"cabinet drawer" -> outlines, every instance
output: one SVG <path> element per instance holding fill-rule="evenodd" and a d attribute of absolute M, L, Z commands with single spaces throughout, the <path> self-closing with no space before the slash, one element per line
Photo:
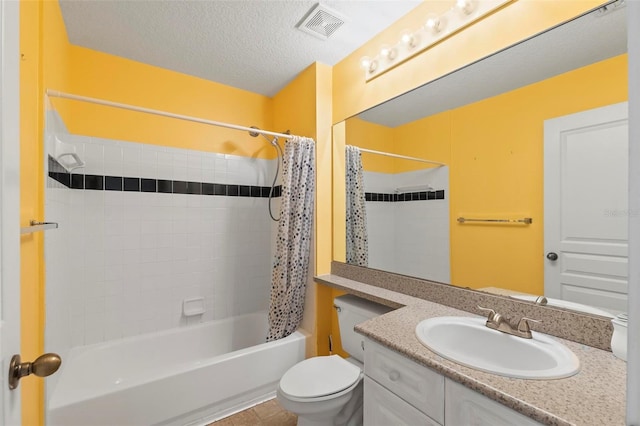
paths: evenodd
<path fill-rule="evenodd" d="M 437 373 L 412 361 L 405 357 L 368 339 L 365 342 L 365 374 L 439 423 L 444 423 L 444 377 Z"/>
<path fill-rule="evenodd" d="M 371 426 L 406 425 L 416 426 L 420 425 L 435 426 L 441 426 L 436 422 L 371 379 L 365 376 L 364 383 L 364 425 Z"/>
<path fill-rule="evenodd" d="M 469 389 L 459 383 L 446 379 L 446 425 L 509 426 L 515 425 L 522 426 L 537 426 L 541 424 L 503 405 Z"/>

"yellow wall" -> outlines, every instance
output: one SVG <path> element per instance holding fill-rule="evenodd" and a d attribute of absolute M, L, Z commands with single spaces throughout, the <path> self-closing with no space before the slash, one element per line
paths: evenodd
<path fill-rule="evenodd" d="M 63 90 L 68 89 L 67 63 L 69 51 L 66 34 L 57 2 L 41 2 L 21 1 L 20 6 L 20 47 L 21 51 L 20 80 L 20 130 L 21 134 L 20 167 L 20 216 L 21 226 L 26 226 L 31 219 L 44 220 L 43 192 L 43 146 L 42 142 L 43 128 L 43 88 L 53 85 Z M 43 334 L 44 318 L 44 282 L 43 237 L 42 232 L 21 236 L 21 354 L 24 360 L 32 360 L 44 352 Z M 21 381 L 20 389 L 22 397 L 22 420 L 24 425 L 39 425 L 44 423 L 43 410 L 43 380 L 35 377 L 28 377 Z"/>
<path fill-rule="evenodd" d="M 291 130 L 292 134 L 304 135 L 314 138 L 316 142 L 316 212 L 314 222 L 315 231 L 313 251 L 315 255 L 314 275 L 328 273 L 330 269 L 332 240 L 331 235 L 331 181 L 332 177 L 331 166 L 331 69 L 327 65 L 315 63 L 302 72 L 280 92 L 273 98 L 274 126 L 278 131 Z M 311 333 L 311 338 L 307 345 L 307 356 L 317 355 L 318 351 L 325 352 L 330 323 L 325 321 L 316 321 L 316 310 L 326 310 L 331 301 L 330 292 L 325 288 L 310 282 L 308 286 L 302 327 Z"/>
<path fill-rule="evenodd" d="M 472 104 L 452 111 L 451 136 L 452 163 L 450 168 L 451 208 L 451 245 L 452 283 L 475 288 L 490 286 L 512 289 L 534 294 L 544 294 L 543 219 L 543 122 L 548 119 L 624 101 L 628 99 L 627 58 L 625 54 L 483 101 Z M 475 226 L 457 224 L 454 218 L 465 215 L 482 217 L 529 216 L 535 218 L 531 226 Z"/>
<path fill-rule="evenodd" d="M 69 70 L 71 83 L 69 89 L 71 93 L 216 121 L 272 129 L 273 115 L 271 108 L 272 101 L 267 97 L 172 71 L 77 46 L 70 46 Z M 262 137 L 252 138 L 246 133 L 235 130 L 80 102 L 54 98 L 53 102 L 57 109 L 61 104 L 67 108 L 62 115 L 71 133 L 144 143 L 262 158 L 274 158 L 274 152 Z"/>
<path fill-rule="evenodd" d="M 394 129 L 395 153 L 429 160 L 446 164 L 451 164 L 452 158 L 451 143 L 453 123 L 451 111 L 445 111 L 422 120 L 418 120 L 398 127 Z M 422 169 L 429 166 L 419 162 L 398 159 L 393 160 L 395 173 L 405 172 Z"/>
<path fill-rule="evenodd" d="M 378 151 L 388 151 L 393 145 L 394 129 L 378 124 L 368 122 L 356 117 L 346 120 L 346 141 L 351 145 Z M 394 165 L 387 158 L 377 155 L 363 152 L 362 155 L 363 168 L 368 171 L 384 173 L 394 173 Z"/>

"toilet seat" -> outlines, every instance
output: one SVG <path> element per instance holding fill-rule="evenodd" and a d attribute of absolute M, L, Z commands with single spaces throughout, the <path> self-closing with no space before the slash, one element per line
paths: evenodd
<path fill-rule="evenodd" d="M 353 364 L 336 355 L 322 356 L 307 359 L 297 364 L 288 370 L 280 380 L 279 391 L 289 399 L 297 401 L 321 400 L 336 397 L 349 391 L 358 384 L 362 376 L 362 370 Z"/>

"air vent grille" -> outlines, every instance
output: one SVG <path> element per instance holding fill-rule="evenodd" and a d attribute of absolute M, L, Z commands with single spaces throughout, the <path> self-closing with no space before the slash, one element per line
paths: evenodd
<path fill-rule="evenodd" d="M 304 32 L 324 40 L 326 40 L 338 30 L 347 20 L 338 12 L 318 3 L 307 15 L 307 17 L 298 25 L 298 29 Z"/>

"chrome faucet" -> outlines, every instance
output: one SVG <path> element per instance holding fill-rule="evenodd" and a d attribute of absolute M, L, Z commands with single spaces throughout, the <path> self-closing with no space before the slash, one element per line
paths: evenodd
<path fill-rule="evenodd" d="M 489 328 L 497 330 L 504 333 L 527 339 L 531 339 L 532 335 L 529 322 L 539 323 L 540 321 L 524 317 L 522 317 L 515 328 L 504 316 L 489 308 L 485 308 L 478 305 L 477 308 L 484 312 L 488 312 L 487 320 L 485 325 Z"/>

